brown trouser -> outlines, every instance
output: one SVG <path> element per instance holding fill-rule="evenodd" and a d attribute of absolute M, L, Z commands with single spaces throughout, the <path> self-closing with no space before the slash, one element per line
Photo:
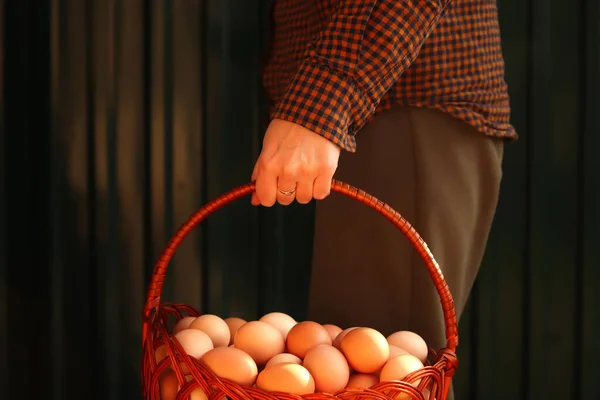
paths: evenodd
<path fill-rule="evenodd" d="M 503 142 L 487 137 L 468 125 L 441 112 L 425 109 L 399 107 L 377 117 L 357 135 L 358 146 L 355 154 L 343 152 L 335 178 L 364 190 L 390 205 L 411 223 L 429 246 L 444 274 L 454 298 L 457 316 L 461 315 L 480 265 L 497 204 L 502 171 Z M 369 207 L 334 192 L 328 199 L 317 203 L 313 261 L 309 308 L 309 318 L 322 323 L 334 323 L 344 328 L 358 325 L 376 328 L 386 335 L 395 331 L 408 329 L 418 333 L 436 350 L 446 346 L 444 320 L 439 297 L 424 264 L 408 241 L 396 227 Z"/>

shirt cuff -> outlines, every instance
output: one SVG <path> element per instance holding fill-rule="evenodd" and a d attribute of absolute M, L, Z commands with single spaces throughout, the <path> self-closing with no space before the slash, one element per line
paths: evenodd
<path fill-rule="evenodd" d="M 335 71 L 308 58 L 301 65 L 291 80 L 287 91 L 272 113 L 271 118 L 284 120 L 298 124 L 326 138 L 345 150 L 352 152 L 356 151 L 355 133 L 362 127 L 375 111 L 375 107 L 353 83 L 350 79 Z"/>

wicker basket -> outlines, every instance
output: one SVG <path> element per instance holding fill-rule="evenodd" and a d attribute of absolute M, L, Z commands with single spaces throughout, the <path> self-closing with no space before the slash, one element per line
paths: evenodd
<path fill-rule="evenodd" d="M 458 329 L 453 299 L 448 286 L 438 265 L 426 244 L 410 224 L 401 215 L 386 204 L 361 190 L 334 179 L 331 191 L 351 197 L 379 212 L 397 227 L 416 249 L 427 267 L 437 290 L 443 307 L 446 330 L 446 347 L 436 352 L 431 350 L 430 358 L 423 368 L 409 375 L 401 381 L 381 382 L 365 390 L 344 390 L 333 394 L 317 393 L 301 396 L 282 393 L 267 392 L 253 387 L 247 387 L 218 377 L 197 360 L 187 355 L 177 340 L 170 335 L 167 329 L 169 318 L 180 319 L 185 316 L 198 316 L 199 312 L 191 307 L 183 304 L 161 303 L 161 294 L 165 276 L 169 262 L 186 235 L 211 214 L 224 206 L 253 192 L 255 184 L 249 183 L 236 188 L 209 202 L 192 215 L 180 228 L 170 240 L 156 263 L 148 290 L 143 315 L 143 340 L 142 379 L 144 400 L 160 400 L 159 377 L 170 367 L 175 373 L 181 387 L 177 395 L 178 400 L 188 399 L 191 392 L 199 386 L 210 400 L 223 399 L 237 400 L 246 399 L 308 399 L 312 400 L 339 399 L 396 399 L 403 392 L 402 399 L 426 400 L 421 390 L 429 389 L 429 399 L 445 400 L 458 363 L 455 351 L 458 344 Z M 168 356 L 157 364 L 155 356 L 156 349 L 165 343 Z M 181 367 L 182 362 L 186 365 L 191 376 L 185 377 Z M 419 382 L 418 387 L 412 386 L 413 382 Z"/>

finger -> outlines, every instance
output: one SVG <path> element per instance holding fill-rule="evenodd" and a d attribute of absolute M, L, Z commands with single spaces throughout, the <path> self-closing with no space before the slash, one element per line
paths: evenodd
<path fill-rule="evenodd" d="M 251 177 L 251 182 L 254 182 L 256 180 L 258 172 L 258 163 L 256 163 L 253 170 Z"/>
<path fill-rule="evenodd" d="M 260 205 L 260 201 L 258 197 L 255 192 L 253 192 L 251 198 L 251 204 L 255 206 L 256 206 Z"/>
<path fill-rule="evenodd" d="M 325 198 L 329 195 L 331 190 L 332 176 L 319 175 L 315 180 L 313 190 L 313 197 L 318 200 L 321 200 Z"/>
<path fill-rule="evenodd" d="M 298 203 L 305 204 L 309 203 L 313 198 L 313 192 L 314 180 L 309 179 L 305 179 L 300 182 L 298 182 L 296 192 L 296 199 Z"/>
<path fill-rule="evenodd" d="M 270 169 L 266 168 L 259 167 L 256 180 L 255 187 L 255 193 L 261 204 L 266 207 L 270 207 L 274 205 L 277 198 L 277 177 Z"/>
<path fill-rule="evenodd" d="M 278 178 L 277 189 L 277 200 L 280 204 L 285 206 L 291 204 L 295 198 L 296 192 L 296 187 L 297 183 L 295 179 L 288 175 Z M 290 192 L 292 193 L 283 193 L 282 192 Z"/>
<path fill-rule="evenodd" d="M 259 205 L 260 203 L 260 201 L 254 190 L 251 196 L 251 204 L 255 206 Z M 258 172 L 258 163 L 255 163 L 251 177 L 251 182 L 255 182 Z"/>

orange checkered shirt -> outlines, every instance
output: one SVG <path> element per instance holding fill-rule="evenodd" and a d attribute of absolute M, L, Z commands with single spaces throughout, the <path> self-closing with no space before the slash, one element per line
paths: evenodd
<path fill-rule="evenodd" d="M 351 153 L 356 150 L 355 135 L 373 116 L 397 104 L 438 109 L 466 122 L 484 134 L 509 139 L 516 139 L 517 135 L 510 123 L 510 109 L 501 46 L 496 0 L 274 0 L 272 4 L 272 29 L 271 44 L 263 74 L 263 82 L 271 103 L 271 117 L 295 122 L 323 136 Z"/>

